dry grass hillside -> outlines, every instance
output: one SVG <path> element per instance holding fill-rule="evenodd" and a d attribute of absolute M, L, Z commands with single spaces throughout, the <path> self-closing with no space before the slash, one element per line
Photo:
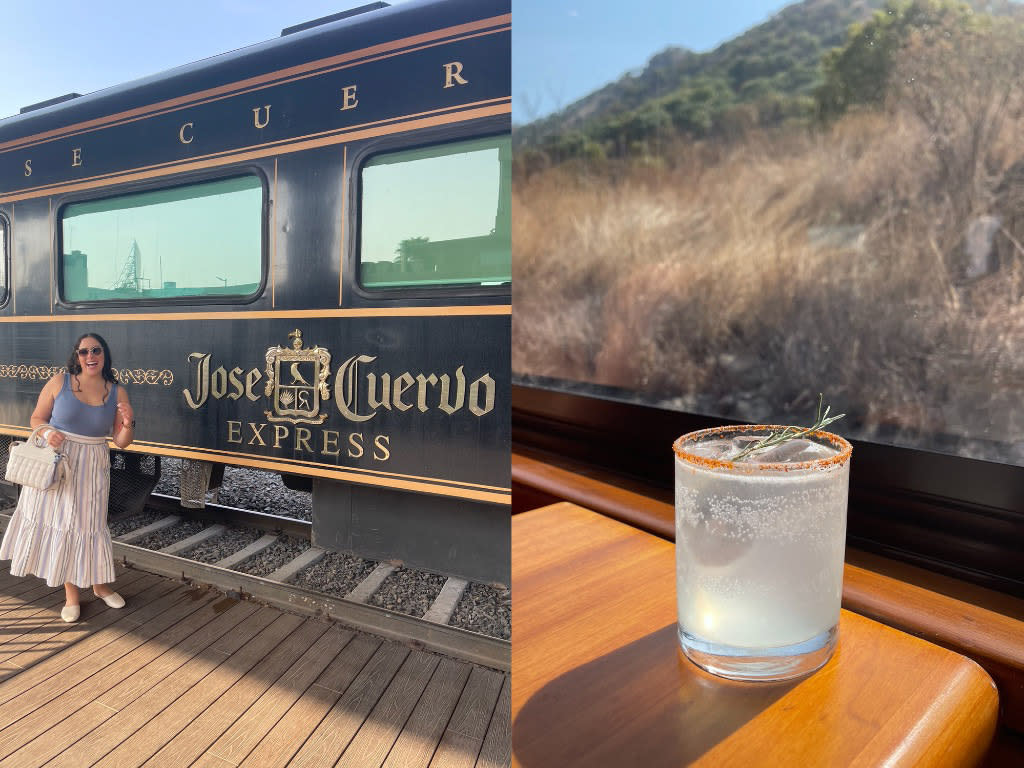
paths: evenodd
<path fill-rule="evenodd" d="M 739 144 L 680 144 L 664 158 L 618 165 L 557 167 L 515 179 L 513 213 L 515 296 L 512 367 L 519 376 L 546 376 L 637 390 L 644 399 L 751 421 L 805 422 L 813 414 L 819 392 L 848 418 L 838 425 L 844 434 L 940 447 L 1024 465 L 1024 224 L 1024 166 L 1019 139 L 1024 129 L 1018 93 L 1002 93 L 996 112 L 967 103 L 963 121 L 947 111 L 938 125 L 910 104 L 878 113 L 850 114 L 827 129 L 796 129 L 772 135 L 752 132 Z M 967 243 L 992 234 L 993 250 Z"/>

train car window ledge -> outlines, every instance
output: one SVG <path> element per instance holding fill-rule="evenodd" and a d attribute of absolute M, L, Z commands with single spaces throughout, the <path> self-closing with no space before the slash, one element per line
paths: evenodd
<path fill-rule="evenodd" d="M 1012 594 L 1024 597 L 1024 563 L 1019 556 L 1024 546 L 1024 468 L 920 450 L 852 440 L 856 457 L 851 474 L 848 545 L 906 562 Z M 662 490 L 663 498 L 672 499 L 671 442 L 682 433 L 707 427 L 737 422 L 627 402 L 623 393 L 608 390 L 600 397 L 557 389 L 552 381 L 518 379 L 512 389 L 512 448 L 563 458 Z"/>

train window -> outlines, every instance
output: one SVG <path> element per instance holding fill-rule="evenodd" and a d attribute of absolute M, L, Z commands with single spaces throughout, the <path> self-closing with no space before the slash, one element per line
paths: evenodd
<path fill-rule="evenodd" d="M 360 276 L 364 288 L 383 288 L 502 284 L 510 282 L 510 139 L 506 136 L 472 140 L 421 149 L 394 152 L 373 157 L 362 169 Z"/>
<path fill-rule="evenodd" d="M 813 419 L 820 391 L 844 419 L 836 428 L 850 438 L 1024 467 L 1024 311 L 1024 150 L 1016 140 L 1024 120 L 1006 105 L 1024 103 L 1024 29 L 1015 18 L 1017 4 L 983 4 L 985 12 L 953 3 L 895 3 L 876 14 L 877 3 L 825 3 L 812 14 L 798 2 L 767 18 L 752 10 L 731 20 L 731 39 L 700 55 L 684 48 L 659 49 L 663 25 L 647 20 L 648 67 L 572 95 L 573 106 L 516 128 L 514 180 L 516 293 L 513 371 L 522 381 L 546 376 L 568 389 L 613 387 L 644 403 L 745 422 L 793 424 Z M 517 35 L 519 74 L 542 92 L 551 68 L 531 67 L 543 38 Z M 590 39 L 565 37 L 558 44 L 581 69 L 602 67 L 608 54 Z"/>
<path fill-rule="evenodd" d="M 160 300 L 184 297 L 245 296 L 256 293 L 262 281 L 263 185 L 259 177 L 249 175 L 65 205 L 61 211 L 62 297 L 67 302 L 118 300 Z"/>
<path fill-rule="evenodd" d="M 7 268 L 8 260 L 8 229 L 5 220 L 0 217 L 0 303 L 6 301 L 8 290 L 8 272 Z"/>

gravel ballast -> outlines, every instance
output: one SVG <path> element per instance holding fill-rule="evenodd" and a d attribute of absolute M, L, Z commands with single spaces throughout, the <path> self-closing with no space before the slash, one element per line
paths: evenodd
<path fill-rule="evenodd" d="M 505 589 L 498 589 L 481 583 L 469 583 L 457 605 L 449 625 L 494 637 L 510 639 L 511 631 L 511 611 L 509 591 Z"/>
<path fill-rule="evenodd" d="M 215 563 L 234 553 L 239 551 L 261 538 L 264 532 L 253 528 L 238 528 L 228 530 L 224 533 L 198 545 L 191 549 L 178 553 L 181 557 L 209 564 Z"/>
<path fill-rule="evenodd" d="M 141 513 L 109 522 L 109 528 L 112 539 L 151 524 L 163 518 L 167 515 L 148 509 L 144 509 Z"/>
<path fill-rule="evenodd" d="M 285 486 L 279 474 L 250 468 L 226 466 L 223 480 L 214 502 L 212 493 L 207 494 L 208 502 L 309 521 L 312 519 L 312 496 L 311 492 L 293 491 Z M 158 493 L 178 497 L 180 490 L 180 476 L 181 460 L 164 457 L 161 461 L 161 477 L 155 489 Z"/>
<path fill-rule="evenodd" d="M 328 552 L 321 560 L 298 574 L 292 581 L 296 585 L 337 597 L 343 598 L 372 572 L 377 564 L 373 561 L 342 553 Z"/>
<path fill-rule="evenodd" d="M 310 547 L 309 541 L 288 536 L 282 536 L 273 544 L 265 550 L 245 560 L 233 569 L 237 571 L 257 576 L 266 576 L 273 572 L 302 553 Z"/>
<path fill-rule="evenodd" d="M 196 534 L 205 528 L 206 524 L 200 521 L 184 521 L 167 528 L 154 532 L 136 541 L 131 542 L 131 545 L 153 550 L 159 550 L 181 540 Z"/>
<path fill-rule="evenodd" d="M 215 500 L 210 493 L 207 500 L 213 503 L 309 521 L 311 517 L 311 494 L 287 489 L 276 473 L 227 466 L 223 484 Z M 509 590 L 503 586 L 470 582 L 460 597 L 449 621 L 450 626 L 501 639 L 510 640 L 511 609 Z M 397 567 L 370 598 L 358 597 L 371 605 L 421 619 L 432 606 L 448 579 L 443 575 Z M 297 586 L 343 600 L 374 571 L 379 563 L 355 555 L 328 551 L 323 557 L 289 580 Z M 213 565 L 252 544 L 266 534 L 262 529 L 229 527 L 227 531 L 177 554 L 181 557 Z M 236 571 L 262 577 L 268 576 L 310 548 L 309 540 L 283 535 L 273 545 L 235 566 Z M 158 550 L 195 534 L 216 522 L 212 517 L 205 521 L 184 519 L 181 523 L 149 535 L 133 545 Z M 147 508 L 142 513 L 110 523 L 111 536 L 116 537 L 163 519 L 167 514 Z M 179 491 L 180 459 L 162 458 L 162 478 L 155 491 L 174 497 Z"/>
<path fill-rule="evenodd" d="M 390 574 L 378 590 L 370 597 L 369 604 L 415 617 L 422 617 L 440 592 L 446 580 L 445 576 L 400 568 Z"/>

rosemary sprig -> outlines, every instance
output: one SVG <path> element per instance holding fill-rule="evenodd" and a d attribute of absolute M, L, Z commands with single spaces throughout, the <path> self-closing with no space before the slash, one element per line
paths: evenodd
<path fill-rule="evenodd" d="M 735 462 L 740 460 L 750 455 L 817 431 L 830 424 L 844 417 L 845 413 L 834 416 L 829 416 L 830 406 L 826 406 L 822 413 L 823 394 L 819 393 L 819 400 L 818 411 L 815 423 L 808 428 L 787 427 L 781 431 L 772 433 L 763 439 L 749 445 L 729 460 Z"/>

